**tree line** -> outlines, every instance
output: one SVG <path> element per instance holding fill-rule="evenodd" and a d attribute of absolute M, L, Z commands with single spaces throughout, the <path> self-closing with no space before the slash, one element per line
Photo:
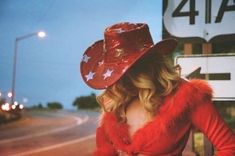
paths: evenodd
<path fill-rule="evenodd" d="M 90 95 L 82 96 L 75 98 L 75 99 L 72 104 L 75 107 L 77 107 L 77 109 L 95 109 L 99 107 L 99 105 L 96 100 L 96 96 L 95 93 L 91 93 Z M 32 109 L 54 109 L 52 110 L 59 109 L 63 109 L 63 104 L 59 102 L 48 102 L 46 106 L 45 106 L 41 103 L 38 104 L 31 107 L 29 108 Z"/>
<path fill-rule="evenodd" d="M 94 109 L 99 107 L 99 105 L 96 100 L 96 96 L 95 93 L 91 93 L 90 95 L 86 96 L 81 96 L 76 98 L 73 103 L 73 106 L 77 107 L 77 109 Z"/>

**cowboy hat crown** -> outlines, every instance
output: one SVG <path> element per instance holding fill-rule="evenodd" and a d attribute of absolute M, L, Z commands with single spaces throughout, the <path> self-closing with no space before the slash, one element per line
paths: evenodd
<path fill-rule="evenodd" d="M 136 62 L 144 55 L 149 53 L 154 50 L 159 53 L 166 54 L 171 53 L 175 48 L 177 44 L 176 40 L 172 39 L 166 39 L 154 44 L 150 33 L 148 25 L 143 23 L 131 23 L 125 22 L 113 25 L 105 29 L 104 35 L 104 39 L 96 42 L 85 51 L 84 55 L 80 65 L 80 69 L 83 79 L 87 85 L 95 89 L 104 89 L 110 86 L 120 79 L 125 72 Z"/>

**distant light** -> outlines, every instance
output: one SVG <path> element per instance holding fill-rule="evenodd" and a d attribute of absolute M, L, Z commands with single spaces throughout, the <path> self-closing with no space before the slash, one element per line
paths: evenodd
<path fill-rule="evenodd" d="M 5 106 L 4 103 L 1 107 L 2 110 L 5 110 Z"/>
<path fill-rule="evenodd" d="M 9 103 L 5 103 L 5 110 L 8 111 L 10 110 L 10 104 Z"/>
<path fill-rule="evenodd" d="M 16 105 L 12 105 L 11 107 L 12 109 L 16 109 Z"/>
<path fill-rule="evenodd" d="M 2 94 L 0 91 L 0 96 L 1 98 Z"/>
<path fill-rule="evenodd" d="M 42 31 L 38 32 L 37 36 L 38 34 L 38 37 L 43 38 L 46 36 L 46 33 Z"/>
<path fill-rule="evenodd" d="M 11 93 L 13 92 L 8 92 L 8 97 L 11 98 L 13 94 Z"/>
<path fill-rule="evenodd" d="M 14 105 L 18 106 L 16 105 L 20 104 L 16 101 L 14 103 Z"/>
<path fill-rule="evenodd" d="M 24 107 L 23 103 L 22 105 L 21 103 L 19 106 L 19 109 L 23 109 Z"/>
<path fill-rule="evenodd" d="M 10 104 L 8 103 L 6 103 L 2 105 L 1 108 L 3 111 L 9 111 L 10 109 Z"/>

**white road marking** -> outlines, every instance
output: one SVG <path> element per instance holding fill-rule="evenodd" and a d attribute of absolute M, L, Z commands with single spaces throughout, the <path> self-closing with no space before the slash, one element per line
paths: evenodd
<path fill-rule="evenodd" d="M 62 143 L 54 145 L 41 148 L 33 150 L 20 153 L 12 155 L 9 156 L 24 156 L 32 154 L 41 152 L 50 150 L 55 148 L 59 148 L 64 146 L 73 144 L 81 142 L 95 137 L 95 134 L 93 134 L 88 136 L 80 138 L 79 138 L 75 140 L 69 141 Z"/>
<path fill-rule="evenodd" d="M 75 127 L 84 123 L 88 121 L 89 117 L 89 116 L 86 115 L 82 120 L 81 118 L 74 116 L 69 116 L 76 120 L 76 124 L 74 125 L 67 126 L 54 129 L 44 132 L 37 133 L 35 134 L 31 134 L 23 136 L 13 138 L 2 140 L 0 140 L 0 144 L 3 144 L 15 141 L 23 140 L 28 139 L 35 137 L 41 136 L 49 134 L 58 132 L 67 130 L 68 129 Z"/>

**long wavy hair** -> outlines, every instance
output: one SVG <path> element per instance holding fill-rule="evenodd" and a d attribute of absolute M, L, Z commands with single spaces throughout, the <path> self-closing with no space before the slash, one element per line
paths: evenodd
<path fill-rule="evenodd" d="M 166 56 L 154 53 L 153 53 L 144 57 L 136 62 L 121 78 L 121 79 L 111 86 L 106 89 L 101 95 L 97 96 L 97 100 L 101 107 L 103 112 L 113 112 L 116 116 L 119 122 L 126 122 L 126 109 L 131 100 L 138 98 L 146 111 L 153 117 L 157 113 L 158 108 L 161 104 L 164 97 L 172 93 L 180 82 L 180 77 L 179 75 L 170 64 L 170 60 Z"/>

